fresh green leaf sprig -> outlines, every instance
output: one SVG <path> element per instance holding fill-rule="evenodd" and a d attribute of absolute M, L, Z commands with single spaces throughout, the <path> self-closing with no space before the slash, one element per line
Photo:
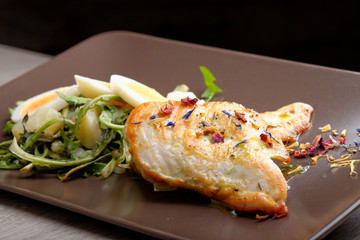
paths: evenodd
<path fill-rule="evenodd" d="M 210 70 L 203 66 L 200 66 L 200 70 L 202 73 L 205 85 L 207 86 L 207 89 L 202 93 L 201 98 L 205 99 L 206 102 L 208 102 L 212 100 L 216 93 L 218 93 L 222 92 L 222 89 L 220 88 L 214 83 L 216 79 L 210 71 Z"/>

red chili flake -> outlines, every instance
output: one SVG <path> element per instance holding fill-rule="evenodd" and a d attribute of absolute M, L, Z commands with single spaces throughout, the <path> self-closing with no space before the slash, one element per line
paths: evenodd
<path fill-rule="evenodd" d="M 302 150 L 300 151 L 295 151 L 293 155 L 295 156 L 293 157 L 299 158 L 303 158 L 307 156 L 308 155 L 308 151 L 306 150 Z"/>
<path fill-rule="evenodd" d="M 309 146 L 308 149 L 309 156 L 313 157 L 314 156 L 316 155 L 316 150 L 317 148 L 313 146 Z"/>
<path fill-rule="evenodd" d="M 333 142 L 332 139 L 329 139 L 325 141 L 324 141 L 322 138 L 319 142 L 320 145 L 325 148 L 331 146 L 335 144 Z"/>
<path fill-rule="evenodd" d="M 214 143 L 224 143 L 224 136 L 223 136 L 218 132 L 216 133 L 215 134 L 211 136 L 211 142 Z"/>
<path fill-rule="evenodd" d="M 346 138 L 342 137 L 338 138 L 338 140 L 340 143 L 341 144 L 345 144 Z"/>
<path fill-rule="evenodd" d="M 174 105 L 170 102 L 169 102 L 164 106 L 166 107 L 161 108 L 161 112 L 165 114 L 171 114 L 174 109 Z"/>
<path fill-rule="evenodd" d="M 319 144 L 325 149 L 317 154 L 322 155 L 328 151 L 328 150 L 336 147 L 336 145 L 331 139 L 324 141 L 321 139 L 319 142 Z"/>
<path fill-rule="evenodd" d="M 314 156 L 316 155 L 316 150 L 318 145 L 321 140 L 322 142 L 322 138 L 321 135 L 317 135 L 314 139 L 312 143 L 312 145 L 308 146 L 308 150 L 309 156 L 313 157 Z"/>
<path fill-rule="evenodd" d="M 324 155 L 328 150 L 326 147 L 324 150 L 318 153 L 318 155 Z"/>
<path fill-rule="evenodd" d="M 322 139 L 321 134 L 320 134 L 318 135 L 314 138 L 314 139 L 312 143 L 312 146 L 315 146 L 315 148 Z"/>
<path fill-rule="evenodd" d="M 237 112 L 239 111 L 234 110 L 235 114 L 235 117 L 239 120 L 243 121 L 245 124 L 247 121 L 247 119 L 245 117 L 245 113 Z"/>
<path fill-rule="evenodd" d="M 261 140 L 265 142 L 269 147 L 272 147 L 273 145 L 272 139 L 271 139 L 270 135 L 263 133 L 260 135 Z"/>
<path fill-rule="evenodd" d="M 188 96 L 185 98 L 181 99 L 181 102 L 185 104 L 186 105 L 195 105 L 197 103 L 198 99 L 196 98 L 191 98 Z"/>

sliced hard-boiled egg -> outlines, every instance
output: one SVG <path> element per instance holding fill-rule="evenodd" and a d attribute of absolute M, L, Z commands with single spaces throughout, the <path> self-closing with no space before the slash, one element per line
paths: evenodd
<path fill-rule="evenodd" d="M 172 91 L 174 92 L 169 92 L 167 95 L 167 100 L 173 100 L 180 101 L 184 98 L 188 98 L 186 97 L 193 98 L 197 98 L 197 96 L 192 92 L 176 91 Z M 205 101 L 201 99 L 199 99 L 197 103 L 198 105 L 201 104 L 205 103 Z"/>
<path fill-rule="evenodd" d="M 110 81 L 110 85 L 111 89 L 114 93 L 119 95 L 122 99 L 134 107 L 138 106 L 142 103 L 152 101 L 167 101 L 167 99 L 154 89 L 132 79 L 119 75 L 112 75 Z"/>
<path fill-rule="evenodd" d="M 74 86 L 70 86 L 58 88 L 39 94 L 33 97 L 28 99 L 15 108 L 11 116 L 11 120 L 15 122 L 21 121 L 26 114 L 30 115 L 29 116 L 36 112 L 36 110 L 40 107 L 46 106 L 59 111 L 68 105 L 65 101 L 58 96 L 57 92 L 75 96 L 81 95 L 76 85 L 72 85 Z"/>
<path fill-rule="evenodd" d="M 95 98 L 101 95 L 113 93 L 110 88 L 110 84 L 107 82 L 102 81 L 85 77 L 78 75 L 74 75 L 75 80 L 78 86 L 78 88 L 82 96 L 89 98 Z"/>
<path fill-rule="evenodd" d="M 197 97 L 194 93 L 189 91 L 189 87 L 187 85 L 183 84 L 179 85 L 173 90 L 174 91 L 168 93 L 167 96 L 167 100 L 175 100 L 180 101 L 184 98 L 188 98 L 187 97 L 194 99 L 192 98 L 197 98 Z M 197 103 L 197 104 L 201 104 L 205 103 L 205 101 L 201 99 L 199 99 Z"/>
<path fill-rule="evenodd" d="M 197 96 L 192 92 L 175 91 L 171 92 L 170 91 L 167 95 L 167 99 L 170 100 L 175 100 L 179 101 L 184 98 L 188 97 L 193 98 L 197 98 Z"/>

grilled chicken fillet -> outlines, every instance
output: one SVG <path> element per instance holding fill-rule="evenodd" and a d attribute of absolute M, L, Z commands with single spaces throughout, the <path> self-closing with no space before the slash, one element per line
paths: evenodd
<path fill-rule="evenodd" d="M 259 117 L 268 123 L 267 127 L 268 131 L 278 138 L 285 142 L 292 142 L 296 140 L 300 133 L 307 129 L 311 126 L 310 119 L 313 109 L 310 105 L 298 102 L 283 107 L 275 111 L 266 112 L 259 114 Z"/>
<path fill-rule="evenodd" d="M 285 203 L 287 195 L 287 184 L 278 166 L 274 163 L 273 158 L 285 163 L 290 162 L 290 157 L 281 140 L 293 137 L 294 132 L 299 133 L 310 126 L 309 122 L 312 109 L 308 104 L 296 103 L 297 109 L 292 105 L 285 106 L 278 115 L 277 112 L 260 114 L 237 103 L 223 102 L 212 102 L 201 104 L 190 104 L 179 101 L 149 102 L 141 104 L 132 111 L 128 119 L 124 130 L 125 138 L 130 144 L 130 151 L 133 156 L 131 167 L 147 180 L 155 184 L 162 183 L 172 187 L 180 187 L 194 190 L 213 199 L 220 201 L 241 211 L 260 212 L 264 214 L 278 216 L 286 215 L 287 209 Z M 287 111 L 283 109 L 289 109 L 288 114 L 284 117 L 280 117 Z M 298 114 L 307 115 L 303 118 L 297 118 Z M 269 116 L 270 122 L 265 121 Z"/>

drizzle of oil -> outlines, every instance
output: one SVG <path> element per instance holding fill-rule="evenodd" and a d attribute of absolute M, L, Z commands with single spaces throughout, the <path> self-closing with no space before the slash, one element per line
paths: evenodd
<path fill-rule="evenodd" d="M 285 113 L 283 114 L 282 114 L 279 116 L 281 120 L 282 119 L 290 118 L 290 115 Z"/>
<path fill-rule="evenodd" d="M 308 165 L 302 166 L 298 164 L 287 164 L 282 166 L 281 165 L 280 169 L 284 176 L 287 182 L 296 175 L 302 174 L 306 172 L 309 168 L 310 166 Z M 303 170 L 292 173 L 291 172 L 299 167 L 300 166 L 303 168 L 301 169 Z"/>
<path fill-rule="evenodd" d="M 235 209 L 225 204 L 215 200 L 211 199 L 211 203 L 209 205 L 210 207 L 218 209 L 220 211 L 225 214 L 236 218 L 237 214 Z"/>
<path fill-rule="evenodd" d="M 286 165 L 285 165 L 281 167 L 280 168 L 285 178 L 287 183 L 296 175 L 299 175 L 304 173 L 311 167 L 308 165 L 302 166 L 303 170 L 292 174 L 287 174 L 290 172 L 295 169 L 300 165 L 296 164 L 287 164 L 292 166 L 290 167 Z M 287 191 L 289 191 L 291 188 L 289 184 L 287 187 Z M 287 166 L 286 167 L 286 168 L 283 167 Z"/>

